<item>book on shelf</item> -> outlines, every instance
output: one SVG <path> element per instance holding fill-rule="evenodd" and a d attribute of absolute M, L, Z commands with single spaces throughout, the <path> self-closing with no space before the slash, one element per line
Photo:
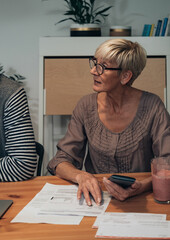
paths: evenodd
<path fill-rule="evenodd" d="M 170 13 L 168 16 L 168 20 L 165 32 L 165 36 L 170 36 Z"/>
<path fill-rule="evenodd" d="M 168 16 L 163 19 L 158 19 L 157 24 L 144 24 L 142 35 L 143 36 L 170 36 L 170 13 Z"/>
<path fill-rule="evenodd" d="M 160 35 L 163 36 L 165 36 L 166 29 L 167 27 L 168 19 L 169 18 L 165 17 L 163 23 L 162 22 L 162 27 Z"/>
<path fill-rule="evenodd" d="M 153 36 L 154 34 L 155 24 L 151 24 L 151 28 L 149 36 Z"/>
<path fill-rule="evenodd" d="M 147 24 L 145 24 L 143 29 L 142 36 L 146 36 L 147 26 Z"/>
<path fill-rule="evenodd" d="M 160 18 L 157 23 L 156 31 L 155 32 L 155 36 L 160 36 L 161 28 L 162 24 L 162 20 Z"/>
<path fill-rule="evenodd" d="M 145 24 L 143 30 L 142 36 L 150 36 L 150 33 L 152 25 L 150 24 Z"/>

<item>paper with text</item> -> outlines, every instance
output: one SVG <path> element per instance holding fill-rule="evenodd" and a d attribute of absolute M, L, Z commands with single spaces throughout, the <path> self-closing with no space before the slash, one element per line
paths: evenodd
<path fill-rule="evenodd" d="M 46 183 L 42 189 L 23 209 L 11 222 L 39 223 L 67 224 L 80 224 L 81 220 L 82 220 L 83 216 L 96 216 L 102 214 L 106 209 L 110 201 L 110 196 L 106 193 L 103 194 L 104 202 L 101 206 L 97 206 L 92 199 L 92 206 L 90 207 L 86 204 L 82 197 L 81 201 L 77 201 L 77 191 L 78 187 L 74 185 L 58 185 Z"/>
<path fill-rule="evenodd" d="M 81 200 L 77 200 L 77 193 L 78 187 L 74 185 L 60 185 L 46 184 L 43 189 L 43 194 L 47 195 L 47 191 L 49 194 L 49 190 L 51 194 L 50 197 L 46 202 L 43 207 L 44 208 L 40 208 L 39 214 L 55 214 L 68 215 L 89 216 L 97 216 L 101 214 L 102 213 L 104 213 L 111 199 L 110 195 L 104 191 L 103 196 L 103 204 L 99 206 L 95 203 L 93 199 L 91 199 L 92 201 L 92 206 L 89 207 L 86 203 L 84 198 L 83 195 Z"/>
<path fill-rule="evenodd" d="M 98 222 L 93 225 L 97 226 L 98 224 L 98 229 L 95 237 L 98 238 L 114 238 L 118 237 L 135 238 L 143 238 L 164 239 L 170 239 L 170 221 L 166 221 L 165 215 L 163 214 L 153 214 L 127 213 L 123 213 L 118 218 L 118 212 L 116 217 L 113 213 L 109 214 L 104 213 L 105 217 L 102 217 Z"/>
<path fill-rule="evenodd" d="M 150 222 L 157 221 L 166 221 L 166 214 L 160 214 L 142 213 L 137 213 L 115 212 L 105 212 L 105 213 L 98 216 L 95 221 L 92 227 L 93 228 L 98 228 L 101 222 L 102 225 L 102 222 L 110 224 L 121 223 L 125 223 L 130 221 L 134 222 L 143 221 L 152 221 Z"/>

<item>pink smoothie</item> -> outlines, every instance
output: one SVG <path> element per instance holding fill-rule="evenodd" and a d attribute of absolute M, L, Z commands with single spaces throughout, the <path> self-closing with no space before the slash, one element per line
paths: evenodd
<path fill-rule="evenodd" d="M 159 201 L 170 201 L 170 170 L 165 170 L 163 169 L 159 171 L 158 170 L 157 175 L 153 174 L 152 177 L 153 190 L 154 198 Z"/>

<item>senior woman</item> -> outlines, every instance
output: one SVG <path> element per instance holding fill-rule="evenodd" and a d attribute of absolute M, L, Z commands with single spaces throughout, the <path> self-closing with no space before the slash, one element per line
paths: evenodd
<path fill-rule="evenodd" d="M 78 189 L 77 196 L 79 200 L 83 192 L 87 205 L 91 205 L 90 193 L 99 205 L 101 201 L 101 191 L 99 183 L 93 174 L 101 173 L 145 172 L 150 170 L 150 165 L 151 159 L 155 156 L 170 156 L 170 150 L 169 144 L 170 140 L 170 117 L 159 97 L 154 94 L 131 87 L 133 82 L 140 75 L 146 64 L 146 51 L 136 42 L 132 42 L 124 39 L 112 39 L 106 41 L 97 48 L 94 58 L 89 59 L 91 71 L 93 78 L 93 90 L 96 92 L 83 97 L 78 103 L 73 112 L 66 135 L 57 145 L 58 150 L 55 156 L 48 164 L 48 170 L 53 174 L 78 184 Z M 129 197 L 150 190 L 152 185 L 150 177 L 142 181 L 136 181 L 131 187 L 124 189 L 104 177 L 103 181 L 109 193 L 118 200 L 124 200 Z M 84 158 L 86 171 L 82 170 Z"/>

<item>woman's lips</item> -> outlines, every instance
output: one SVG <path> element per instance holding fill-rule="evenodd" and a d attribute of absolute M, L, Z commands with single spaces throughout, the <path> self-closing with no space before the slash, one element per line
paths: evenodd
<path fill-rule="evenodd" d="M 94 79 L 94 83 L 97 84 L 101 84 L 101 82 Z"/>

